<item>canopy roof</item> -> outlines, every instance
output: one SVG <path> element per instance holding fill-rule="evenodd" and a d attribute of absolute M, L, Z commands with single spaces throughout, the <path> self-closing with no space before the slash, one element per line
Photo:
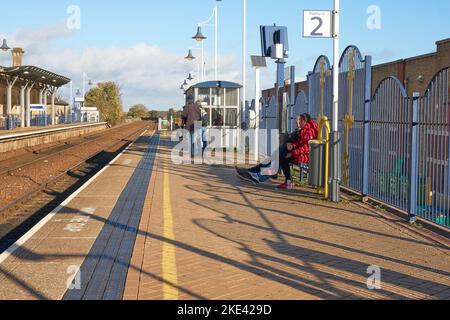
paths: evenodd
<path fill-rule="evenodd" d="M 242 85 L 236 83 L 225 81 L 206 81 L 208 82 L 204 82 L 193 85 L 191 88 L 242 88 Z"/>
<path fill-rule="evenodd" d="M 42 84 L 51 86 L 56 87 L 60 87 L 69 83 L 71 80 L 68 78 L 46 70 L 40 68 L 35 66 L 22 66 L 18 67 L 12 67 L 4 68 L 0 67 L 0 74 L 12 77 L 18 77 L 23 80 L 29 80 L 37 82 Z"/>

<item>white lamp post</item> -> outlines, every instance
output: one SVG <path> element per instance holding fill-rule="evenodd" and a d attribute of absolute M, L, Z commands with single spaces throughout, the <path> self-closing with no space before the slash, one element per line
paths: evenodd
<path fill-rule="evenodd" d="M 215 55 L 214 70 L 215 68 L 214 80 L 218 80 L 218 5 L 216 5 L 210 18 L 207 20 L 198 24 L 197 34 L 192 38 L 202 43 L 201 44 L 202 50 L 202 76 L 205 77 L 204 62 L 204 46 L 203 41 L 207 39 L 201 32 L 201 27 L 214 27 L 215 31 Z M 210 25 L 210 23 L 214 18 L 214 23 Z M 220 0 L 216 0 L 216 3 L 222 1 Z"/>

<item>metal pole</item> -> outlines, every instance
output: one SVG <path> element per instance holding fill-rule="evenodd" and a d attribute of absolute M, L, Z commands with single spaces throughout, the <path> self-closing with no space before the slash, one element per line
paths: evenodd
<path fill-rule="evenodd" d="M 243 36 L 242 57 L 242 102 L 241 117 L 241 122 L 239 127 L 241 127 L 241 125 L 245 119 L 246 109 L 246 73 L 247 69 L 246 58 L 247 47 L 246 38 L 247 33 L 246 12 L 247 8 L 246 4 L 246 0 L 243 0 L 243 31 L 242 38 Z M 241 138 L 239 135 L 239 146 L 241 143 Z M 240 132 L 240 130 L 237 131 Z"/>
<path fill-rule="evenodd" d="M 285 64 L 286 62 L 283 57 L 282 59 L 277 60 L 277 75 L 276 96 L 275 94 L 276 100 L 276 108 L 278 124 L 278 128 L 280 135 L 280 143 L 282 138 L 281 134 L 286 132 L 283 132 L 283 105 L 282 100 L 284 96 L 285 89 L 284 85 L 285 73 Z"/>
<path fill-rule="evenodd" d="M 73 83 L 74 82 L 70 81 L 70 93 L 69 110 L 70 122 L 71 124 L 73 120 L 73 116 L 72 114 L 74 105 L 73 90 Z"/>
<path fill-rule="evenodd" d="M 84 98 L 86 93 L 85 88 L 86 90 L 85 86 L 86 88 L 85 83 L 86 74 L 87 73 L 83 72 L 83 96 Z"/>
<path fill-rule="evenodd" d="M 288 133 L 293 132 L 295 128 L 291 126 L 292 118 L 293 118 L 299 115 L 293 115 L 294 106 L 296 102 L 296 85 L 295 80 L 296 70 L 295 66 L 291 66 L 290 69 L 290 104 L 288 114 Z"/>
<path fill-rule="evenodd" d="M 218 80 L 218 6 L 216 6 L 215 9 L 215 80 Z"/>
<path fill-rule="evenodd" d="M 205 71 L 204 54 L 204 42 L 202 39 L 201 44 L 201 48 L 202 64 L 201 68 L 202 72 L 202 76 L 201 78 L 203 83 L 205 75 Z"/>
<path fill-rule="evenodd" d="M 334 54 L 333 61 L 333 103 L 332 126 L 331 146 L 332 148 L 332 160 L 331 162 L 332 166 L 330 186 L 330 201 L 335 202 L 340 202 L 340 163 L 341 165 L 340 141 L 338 113 L 339 105 L 339 54 L 340 20 L 340 0 L 334 0 L 333 23 L 333 50 Z"/>
<path fill-rule="evenodd" d="M 28 82 L 26 85 L 22 85 L 21 88 L 20 95 L 21 113 L 21 128 L 24 128 L 25 126 L 25 110 L 26 106 L 25 93 L 26 88 L 28 84 Z"/>
<path fill-rule="evenodd" d="M 260 70 L 259 68 L 255 68 L 255 109 L 256 119 L 255 140 L 255 161 L 258 162 L 259 160 L 259 148 L 260 118 L 260 102 L 261 98 L 260 83 Z"/>

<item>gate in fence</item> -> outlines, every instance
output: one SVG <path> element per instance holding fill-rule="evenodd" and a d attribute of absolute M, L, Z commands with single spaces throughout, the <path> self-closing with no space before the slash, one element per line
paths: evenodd
<path fill-rule="evenodd" d="M 363 59 L 360 50 L 355 46 L 349 46 L 344 51 L 340 59 L 339 68 L 339 129 L 342 134 L 343 140 L 341 152 L 343 161 L 342 173 L 342 185 L 354 190 L 363 190 L 364 144 L 364 125 L 366 105 L 371 98 L 371 82 L 372 68 L 371 57 L 367 56 Z"/>
<path fill-rule="evenodd" d="M 412 213 L 449 228 L 450 224 L 449 218 L 450 206 L 450 174 L 449 170 L 450 148 L 450 85 L 449 80 L 450 68 L 446 68 L 437 74 L 430 83 L 428 88 L 423 97 L 415 97 L 413 106 L 412 155 L 411 208 Z"/>
<path fill-rule="evenodd" d="M 332 71 L 329 59 L 325 56 L 320 56 L 316 62 L 313 71 L 307 75 L 309 90 L 309 100 L 308 104 L 311 117 L 315 120 L 319 119 L 319 115 L 326 116 L 331 120 L 332 110 L 332 100 L 333 82 Z"/>
<path fill-rule="evenodd" d="M 411 142 L 412 99 L 408 98 L 405 89 L 398 79 L 393 77 L 389 77 L 382 81 L 376 90 L 371 104 L 369 113 L 370 117 L 369 122 L 370 142 L 368 158 L 369 159 L 368 176 L 368 191 L 367 195 L 391 205 L 404 210 L 409 210 L 409 189 L 411 172 L 410 168 L 411 150 L 410 151 Z"/>

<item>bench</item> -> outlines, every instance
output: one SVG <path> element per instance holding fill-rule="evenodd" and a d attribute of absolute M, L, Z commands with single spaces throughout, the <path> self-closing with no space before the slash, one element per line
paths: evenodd
<path fill-rule="evenodd" d="M 309 165 L 305 164 L 293 164 L 292 167 L 293 168 L 295 167 L 299 169 L 300 173 L 300 181 L 302 181 L 308 176 L 309 172 Z"/>

